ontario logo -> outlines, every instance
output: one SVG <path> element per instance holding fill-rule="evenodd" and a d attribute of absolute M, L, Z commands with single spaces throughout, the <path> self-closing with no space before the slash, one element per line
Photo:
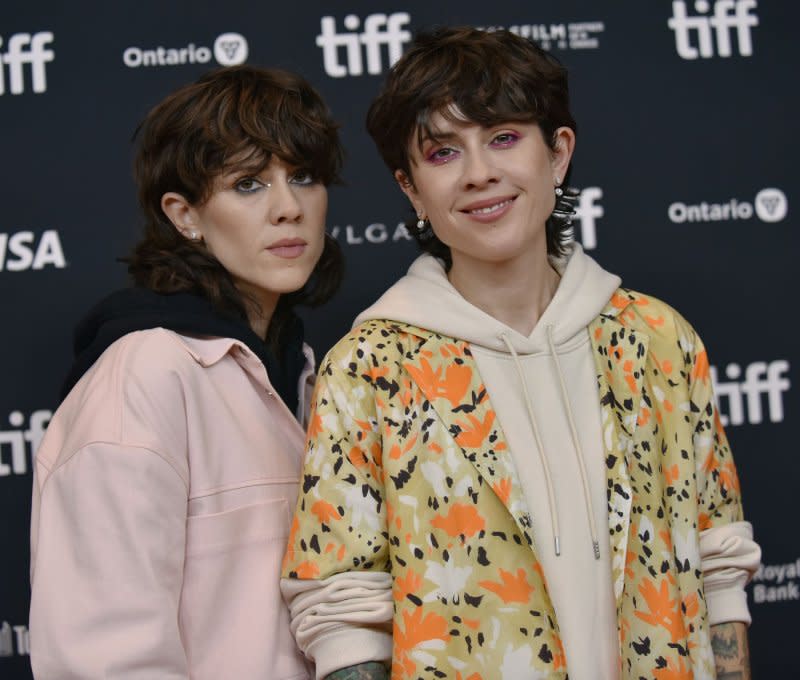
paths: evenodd
<path fill-rule="evenodd" d="M 122 56 L 123 62 L 128 68 L 155 67 L 175 66 L 189 64 L 208 64 L 213 58 L 220 66 L 232 66 L 244 63 L 249 55 L 249 47 L 247 39 L 241 34 L 233 32 L 226 32 L 216 38 L 212 47 L 205 46 L 192 43 L 182 47 L 174 48 L 159 46 L 148 48 L 132 46 L 125 49 Z"/>
<path fill-rule="evenodd" d="M 788 212 L 788 201 L 786 195 L 781 189 L 772 187 L 762 189 L 757 193 L 752 201 L 742 200 L 734 198 L 720 202 L 704 202 L 689 204 L 682 202 L 674 202 L 668 206 L 668 216 L 671 222 L 678 224 L 689 222 L 717 222 L 741 220 L 748 220 L 755 216 L 762 221 L 768 223 L 776 223 L 784 220 Z"/>

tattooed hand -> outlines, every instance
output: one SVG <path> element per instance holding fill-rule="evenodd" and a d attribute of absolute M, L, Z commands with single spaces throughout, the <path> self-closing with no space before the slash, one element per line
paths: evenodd
<path fill-rule="evenodd" d="M 711 627 L 711 643 L 715 657 L 717 680 L 751 680 L 750 663 L 746 628 L 746 624 L 738 622 L 734 622 L 715 625 Z"/>
<path fill-rule="evenodd" d="M 376 662 L 368 662 L 338 670 L 326 676 L 325 680 L 388 680 L 388 672 L 383 664 Z"/>

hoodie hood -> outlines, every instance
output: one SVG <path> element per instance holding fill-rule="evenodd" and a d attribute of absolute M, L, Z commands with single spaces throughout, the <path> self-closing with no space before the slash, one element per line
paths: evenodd
<path fill-rule="evenodd" d="M 244 319 L 222 313 L 203 297 L 188 293 L 163 295 L 144 288 L 128 288 L 111 294 L 93 307 L 75 329 L 73 343 L 74 363 L 62 387 L 62 400 L 109 346 L 128 333 L 155 328 L 162 328 L 189 335 L 233 338 L 245 344 L 263 363 L 272 385 L 292 412 L 296 412 L 298 400 L 298 381 L 306 361 L 302 351 L 303 339 L 303 326 L 300 318 L 294 317 L 291 327 L 286 332 L 280 358 L 276 357 L 264 341 L 252 330 Z"/>
<path fill-rule="evenodd" d="M 384 319 L 403 322 L 498 352 L 507 353 L 509 341 L 518 354 L 536 354 L 549 351 L 548 328 L 556 347 L 565 346 L 580 336 L 606 305 L 621 282 L 620 278 L 602 269 L 592 258 L 585 254 L 580 244 L 573 242 L 564 258 L 551 259 L 551 264 L 561 275 L 561 280 L 554 296 L 530 335 L 526 336 L 514 330 L 464 299 L 449 281 L 442 263 L 431 255 L 425 254 L 416 259 L 405 276 L 394 285 L 373 305 L 359 315 L 353 325 L 369 320 Z"/>

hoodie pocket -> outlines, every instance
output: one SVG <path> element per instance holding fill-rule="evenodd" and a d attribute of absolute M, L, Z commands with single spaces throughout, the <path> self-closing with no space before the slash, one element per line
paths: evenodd
<path fill-rule="evenodd" d="M 306 677 L 306 666 L 290 632 L 288 612 L 279 591 L 280 567 L 287 540 L 290 520 L 288 500 L 275 499 L 219 513 L 189 517 L 187 524 L 186 557 L 180 616 L 182 633 L 193 678 L 262 677 L 281 679 Z"/>

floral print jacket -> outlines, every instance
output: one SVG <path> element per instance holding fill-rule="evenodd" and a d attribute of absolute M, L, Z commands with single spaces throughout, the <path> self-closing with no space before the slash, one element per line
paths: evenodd
<path fill-rule="evenodd" d="M 468 680 L 499 678 L 567 678 L 567 665 L 552 604 L 531 537 L 531 518 L 505 439 L 467 343 L 401 323 L 371 320 L 356 328 L 333 348 L 321 367 L 316 390 L 303 481 L 284 565 L 284 578 L 321 579 L 343 571 L 386 571 L 392 574 L 394 607 L 392 679 L 441 678 Z M 715 407 L 706 351 L 692 327 L 664 302 L 621 288 L 589 328 L 595 360 L 607 469 L 608 528 L 619 634 L 621 678 L 683 680 L 715 677 L 699 554 L 699 531 L 742 519 L 737 473 Z"/>

